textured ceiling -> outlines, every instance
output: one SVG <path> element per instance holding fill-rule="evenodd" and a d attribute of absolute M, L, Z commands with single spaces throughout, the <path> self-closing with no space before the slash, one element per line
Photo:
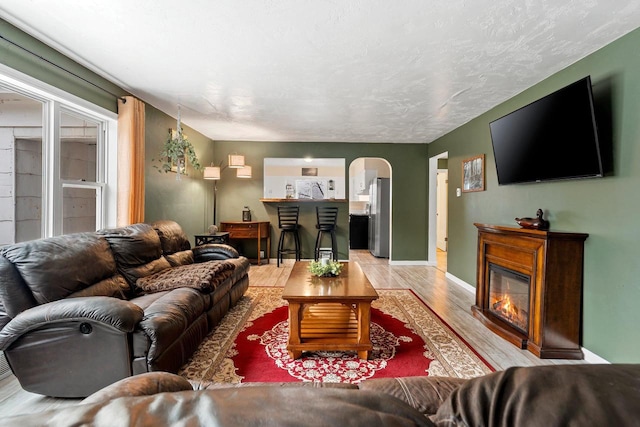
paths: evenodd
<path fill-rule="evenodd" d="M 437 138 L 630 31 L 640 26 L 640 0 L 332 0 L 217 0 L 113 0 L 98 2 L 82 0 L 1 0 L 0 13 L 4 19 L 40 39 L 175 118 L 179 104 L 184 122 L 214 140 L 389 142 L 425 143 Z"/>

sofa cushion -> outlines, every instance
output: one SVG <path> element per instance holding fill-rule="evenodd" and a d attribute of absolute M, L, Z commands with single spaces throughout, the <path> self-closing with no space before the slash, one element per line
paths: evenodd
<path fill-rule="evenodd" d="M 229 277 L 235 268 L 235 264 L 224 261 L 209 261 L 203 263 L 191 264 L 173 267 L 152 275 L 140 278 L 136 282 L 136 287 L 146 293 L 158 292 L 186 287 L 200 290 L 202 292 L 210 292 Z"/>
<path fill-rule="evenodd" d="M 99 281 L 112 276 L 116 273 L 116 265 L 108 243 L 105 239 L 95 233 L 76 233 L 20 243 L 2 248 L 1 254 L 13 264 L 28 287 L 37 303 L 41 304 L 65 298 L 74 292 L 84 289 Z"/>
<path fill-rule="evenodd" d="M 109 243 L 117 264 L 118 271 L 122 274 L 133 289 L 136 281 L 138 278 L 153 274 L 170 267 L 169 262 L 162 257 L 162 251 L 159 237 L 153 227 L 147 224 L 140 223 L 114 229 L 100 230 L 98 233 L 104 236 Z"/>
<path fill-rule="evenodd" d="M 0 255 L 0 299 L 2 302 L 2 312 L 0 316 L 4 324 L 21 312 L 38 305 L 31 291 L 20 275 L 15 266 L 8 260 Z"/>
<path fill-rule="evenodd" d="M 174 253 L 191 249 L 190 243 L 186 235 L 181 227 L 177 222 L 170 220 L 159 220 L 152 223 L 151 225 L 154 229 L 159 237 L 163 254 L 166 256 Z"/>
<path fill-rule="evenodd" d="M 117 274 L 109 278 L 103 280 L 77 292 L 72 293 L 69 297 L 105 296 L 123 299 L 129 299 L 131 292 L 130 287 L 122 275 Z"/>
<path fill-rule="evenodd" d="M 141 265 L 128 268 L 124 267 L 118 269 L 126 279 L 128 283 L 130 283 L 133 291 L 137 291 L 139 289 L 135 285 L 138 279 L 153 275 L 169 269 L 171 268 L 171 264 L 167 261 L 165 257 L 161 256 L 160 258 Z"/>
<path fill-rule="evenodd" d="M 194 263 L 194 258 L 192 250 L 186 250 L 163 256 L 169 263 L 173 267 L 181 265 L 191 264 Z"/>
<path fill-rule="evenodd" d="M 395 397 L 405 402 L 426 415 L 432 415 L 436 413 L 438 409 L 451 392 L 462 384 L 467 383 L 467 379 L 447 377 L 440 377 L 420 376 L 416 377 L 369 379 L 361 382 L 358 387 L 362 390 L 378 391 Z"/>
<path fill-rule="evenodd" d="M 134 335 L 134 356 L 138 357 L 146 354 L 148 360 L 151 361 L 159 356 L 181 338 L 182 334 L 204 313 L 207 307 L 208 299 L 197 290 L 186 288 L 181 288 L 170 291 L 156 293 L 134 298 L 129 300 L 144 310 L 144 316 Z"/>

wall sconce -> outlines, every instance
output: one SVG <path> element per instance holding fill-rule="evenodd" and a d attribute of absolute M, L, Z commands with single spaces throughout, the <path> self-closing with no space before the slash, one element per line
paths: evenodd
<path fill-rule="evenodd" d="M 209 166 L 204 168 L 204 174 L 203 178 L 206 180 L 214 180 L 213 216 L 213 225 L 216 225 L 217 217 L 217 180 L 220 180 L 222 171 L 227 168 L 231 168 L 236 169 L 236 178 L 252 178 L 252 168 L 244 163 L 245 160 L 244 155 L 234 153 L 228 155 L 228 164 L 223 167 L 222 162 L 217 166 Z"/>

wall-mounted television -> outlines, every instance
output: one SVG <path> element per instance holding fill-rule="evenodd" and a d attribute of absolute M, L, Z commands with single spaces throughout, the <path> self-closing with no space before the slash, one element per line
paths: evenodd
<path fill-rule="evenodd" d="M 582 178 L 603 177 L 603 169 L 594 110 L 591 80 L 588 76 L 490 123 L 490 130 L 499 185 L 519 183 Z"/>

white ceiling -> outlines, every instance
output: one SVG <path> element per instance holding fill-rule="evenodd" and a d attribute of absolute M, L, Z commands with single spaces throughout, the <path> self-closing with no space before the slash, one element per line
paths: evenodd
<path fill-rule="evenodd" d="M 0 16 L 127 90 L 144 101 L 175 117 L 180 104 L 183 122 L 214 140 L 386 142 L 425 143 L 437 138 L 630 31 L 640 26 L 640 1 L 636 0 L 184 0 L 112 0 L 99 2 L 82 0 L 1 0 Z"/>

